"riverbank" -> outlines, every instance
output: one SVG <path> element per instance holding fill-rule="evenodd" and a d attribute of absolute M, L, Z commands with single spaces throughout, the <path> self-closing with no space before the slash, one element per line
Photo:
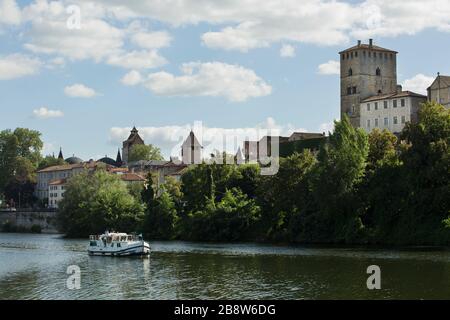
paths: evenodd
<path fill-rule="evenodd" d="M 0 212 L 0 232 L 5 232 L 37 233 L 54 234 L 58 233 L 56 225 L 56 219 L 57 211 L 9 211 L 7 212 Z"/>

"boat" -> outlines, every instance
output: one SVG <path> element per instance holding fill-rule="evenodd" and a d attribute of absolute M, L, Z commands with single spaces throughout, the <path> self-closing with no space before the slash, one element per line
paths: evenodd
<path fill-rule="evenodd" d="M 144 241 L 142 235 L 129 234 L 125 233 L 110 232 L 106 231 L 103 235 L 90 235 L 88 250 L 89 255 L 98 256 L 146 256 L 150 254 L 150 247 L 148 243 Z"/>

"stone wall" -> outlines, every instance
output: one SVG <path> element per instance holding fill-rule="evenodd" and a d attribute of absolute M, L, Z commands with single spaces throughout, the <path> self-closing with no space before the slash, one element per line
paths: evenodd
<path fill-rule="evenodd" d="M 17 211 L 15 212 L 0 212 L 0 231 L 1 233 L 1 228 L 5 223 L 9 223 L 20 230 L 30 230 L 34 226 L 40 226 L 42 233 L 58 233 L 56 226 L 56 219 L 57 211 L 45 211 L 41 212 L 35 211 Z"/>

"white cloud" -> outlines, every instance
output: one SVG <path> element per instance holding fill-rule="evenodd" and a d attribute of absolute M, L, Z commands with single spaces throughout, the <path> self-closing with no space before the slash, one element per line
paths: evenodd
<path fill-rule="evenodd" d="M 41 0 L 33 3 L 23 9 L 23 15 L 26 20 L 30 22 L 30 28 L 26 30 L 24 34 L 27 40 L 24 47 L 36 53 L 55 54 L 74 60 L 92 59 L 98 62 L 110 55 L 120 51 L 123 45 L 125 32 L 102 19 L 104 14 L 101 9 L 92 4 L 86 3 L 87 4 L 80 3 L 81 7 L 81 29 L 69 29 L 67 26 L 67 21 L 70 15 L 66 11 L 66 3 L 62 1 L 47 2 L 46 0 Z"/>
<path fill-rule="evenodd" d="M 326 133 L 324 134 L 333 133 L 334 129 L 334 121 L 332 121 L 330 122 L 322 123 L 319 127 L 319 131 L 322 132 Z"/>
<path fill-rule="evenodd" d="M 164 31 L 156 31 L 154 32 L 139 32 L 132 35 L 131 40 L 133 43 L 142 48 L 149 49 L 156 49 L 170 46 L 172 39 L 168 32 Z"/>
<path fill-rule="evenodd" d="M 0 24 L 12 25 L 16 25 L 20 24 L 21 20 L 21 11 L 15 0 L 0 0 Z"/>
<path fill-rule="evenodd" d="M 26 55 L 15 53 L 17 54 L 13 54 L 5 56 L 0 56 L 0 80 L 8 80 L 22 77 L 38 73 L 40 68 L 43 64 L 38 59 Z"/>
<path fill-rule="evenodd" d="M 160 72 L 149 74 L 143 82 L 143 85 L 157 95 L 170 96 L 220 96 L 225 97 L 231 101 L 245 101 L 249 98 L 264 96 L 271 94 L 272 89 L 270 85 L 256 75 L 254 71 L 237 65 L 232 65 L 219 62 L 210 62 L 204 63 L 196 62 L 184 63 L 181 67 L 182 75 L 178 76 L 165 72 Z"/>
<path fill-rule="evenodd" d="M 45 107 L 41 107 L 41 108 L 33 110 L 33 114 L 35 118 L 42 119 L 56 118 L 63 117 L 64 115 L 62 111 L 56 110 L 51 110 Z"/>
<path fill-rule="evenodd" d="M 306 132 L 306 130 L 289 124 L 282 125 L 277 123 L 273 118 L 269 117 L 262 123 L 258 124 L 253 127 L 231 128 L 200 126 L 195 123 L 193 124 L 176 125 L 159 127 L 138 127 L 139 133 L 145 141 L 161 148 L 166 158 L 170 156 L 180 156 L 180 145 L 186 138 L 192 128 L 203 147 L 203 155 L 206 157 L 215 150 L 223 151 L 224 150 L 230 153 L 236 152 L 238 147 L 243 148 L 243 142 L 246 140 L 258 140 L 268 134 L 275 135 L 289 136 L 294 132 Z M 114 127 L 110 129 L 110 142 L 116 145 L 120 145 L 130 134 L 131 127 Z"/>
<path fill-rule="evenodd" d="M 402 82 L 402 86 L 403 90 L 413 91 L 414 92 L 426 95 L 427 93 L 427 88 L 431 85 L 435 78 L 436 77 L 425 76 L 427 75 L 422 74 L 418 74 L 413 77 Z"/>
<path fill-rule="evenodd" d="M 147 17 L 171 24 L 176 27 L 189 24 L 208 23 L 219 27 L 202 35 L 202 41 L 207 47 L 245 51 L 254 48 L 264 47 L 281 42 L 299 42 L 323 45 L 345 45 L 350 39 L 387 36 L 410 35 L 428 29 L 450 32 L 450 2 L 446 0 L 408 0 L 370 0 L 355 2 L 316 0 L 267 0 L 263 1 L 251 0 L 233 0 L 225 1 L 191 0 L 141 1 L 129 1 L 125 4 L 118 0 L 102 0 L 101 3 L 111 11 L 118 12 L 119 7 L 128 13 L 123 17 Z"/>
<path fill-rule="evenodd" d="M 340 73 L 340 65 L 339 61 L 331 60 L 328 61 L 328 62 L 321 64 L 318 67 L 318 73 L 324 75 L 339 75 Z"/>
<path fill-rule="evenodd" d="M 138 84 L 142 82 L 142 78 L 141 74 L 137 71 L 136 70 L 132 70 L 125 75 L 124 76 L 121 80 L 122 84 L 129 86 L 133 86 Z"/>
<path fill-rule="evenodd" d="M 122 54 L 115 55 L 111 56 L 108 60 L 108 64 L 130 69 L 143 69 L 156 68 L 161 66 L 167 63 L 167 61 L 164 57 L 160 56 L 156 50 L 147 51 L 134 51 Z"/>
<path fill-rule="evenodd" d="M 75 84 L 70 86 L 66 86 L 64 89 L 64 93 L 68 96 L 72 97 L 89 98 L 96 96 L 97 94 L 95 90 L 86 86 L 83 84 Z"/>
<path fill-rule="evenodd" d="M 283 57 L 295 57 L 295 49 L 292 45 L 286 44 L 285 44 L 281 47 L 280 52 L 280 56 Z"/>

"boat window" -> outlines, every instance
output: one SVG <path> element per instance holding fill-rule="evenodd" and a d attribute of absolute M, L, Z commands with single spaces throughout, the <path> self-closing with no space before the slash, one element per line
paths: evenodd
<path fill-rule="evenodd" d="M 117 247 L 121 247 L 121 243 L 117 243 Z"/>
<path fill-rule="evenodd" d="M 90 241 L 90 246 L 97 246 L 97 242 L 95 241 Z"/>
<path fill-rule="evenodd" d="M 114 243 L 111 243 L 111 247 L 114 247 Z"/>

